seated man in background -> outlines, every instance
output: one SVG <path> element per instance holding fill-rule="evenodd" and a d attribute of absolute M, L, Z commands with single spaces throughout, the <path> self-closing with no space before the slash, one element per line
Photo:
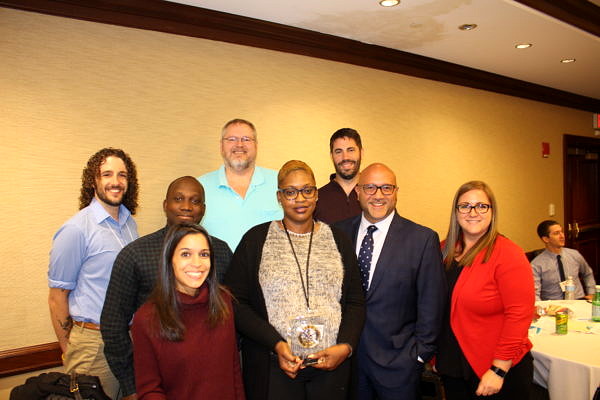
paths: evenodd
<path fill-rule="evenodd" d="M 538 225 L 537 230 L 538 235 L 544 243 L 546 249 L 531 261 L 533 271 L 536 294 L 536 300 L 559 300 L 564 298 L 562 283 L 571 275 L 575 284 L 575 299 L 583 298 L 590 299 L 595 292 L 595 282 L 592 270 L 583 257 L 576 249 L 565 248 L 565 237 L 562 227 L 557 221 L 545 220 Z M 579 276 L 583 279 L 585 290 L 582 286 Z"/>
<path fill-rule="evenodd" d="M 135 312 L 148 298 L 153 288 L 158 272 L 160 256 L 163 240 L 169 227 L 181 223 L 199 223 L 204 214 L 205 208 L 203 187 L 194 177 L 184 176 L 175 180 L 169 185 L 163 207 L 167 220 L 166 226 L 151 234 L 141 237 L 125 247 L 118 255 L 114 264 L 101 317 L 101 330 L 105 345 L 104 352 L 110 368 L 120 383 L 122 392 L 127 400 L 136 399 L 131 339 L 129 335 L 129 324 Z M 211 237 L 213 246 L 218 279 L 221 281 L 228 266 L 232 255 L 231 251 L 224 241 Z"/>

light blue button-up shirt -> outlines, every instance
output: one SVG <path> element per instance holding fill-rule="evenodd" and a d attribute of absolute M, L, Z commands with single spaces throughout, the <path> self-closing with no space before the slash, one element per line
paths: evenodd
<path fill-rule="evenodd" d="M 283 218 L 283 212 L 277 201 L 277 171 L 259 167 L 255 168 L 246 196 L 243 198 L 228 185 L 224 165 L 217 170 L 210 172 L 198 178 L 205 190 L 206 202 L 206 212 L 201 223 L 204 228 L 212 235 L 225 241 L 231 249 L 235 250 L 241 238 L 250 228 L 261 223 Z"/>
<path fill-rule="evenodd" d="M 546 249 L 532 260 L 531 264 L 533 272 L 536 295 L 536 300 L 559 300 L 564 298 L 564 294 L 560 285 L 560 273 L 558 267 L 557 254 Z M 560 254 L 565 274 L 565 278 L 572 277 L 575 284 L 575 299 L 582 298 L 587 294 L 591 294 L 595 293 L 595 282 L 593 272 L 591 268 L 580 253 L 577 250 L 563 247 Z M 582 286 L 580 276 L 584 279 L 585 288 Z"/>
<path fill-rule="evenodd" d="M 50 257 L 48 277 L 49 287 L 70 290 L 69 297 L 69 314 L 75 320 L 99 324 L 101 312 L 114 261 L 117 255 L 125 245 L 138 238 L 137 226 L 129 211 L 125 206 L 121 205 L 119 211 L 119 220 L 117 221 L 106 211 L 98 201 L 94 198 L 88 206 L 81 210 L 61 227 L 54 236 Z"/>

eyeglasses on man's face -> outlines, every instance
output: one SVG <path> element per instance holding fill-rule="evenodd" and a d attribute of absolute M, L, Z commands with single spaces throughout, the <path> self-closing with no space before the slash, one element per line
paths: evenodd
<path fill-rule="evenodd" d="M 462 214 L 467 214 L 471 213 L 471 210 L 475 210 L 478 214 L 484 214 L 488 212 L 491 208 L 490 204 L 483 203 L 479 203 L 472 205 L 468 203 L 461 203 L 456 206 L 457 211 Z"/>
<path fill-rule="evenodd" d="M 365 184 L 361 185 L 357 185 L 363 190 L 363 192 L 368 195 L 373 195 L 378 191 L 376 190 L 381 190 L 382 194 L 385 195 L 392 195 L 396 189 L 396 185 L 388 184 L 380 185 L 380 186 L 373 184 Z"/>
<path fill-rule="evenodd" d="M 221 139 L 226 143 L 232 144 L 240 142 L 243 143 L 250 143 L 255 141 L 255 138 L 254 138 L 247 136 L 238 137 L 234 136 L 229 136 L 231 137 L 225 137 Z"/>
<path fill-rule="evenodd" d="M 305 199 L 310 199 L 314 198 L 317 193 L 317 186 L 307 186 L 303 188 L 297 189 L 292 187 L 286 188 L 280 188 L 278 191 L 283 195 L 286 200 L 296 200 L 300 191 Z"/>

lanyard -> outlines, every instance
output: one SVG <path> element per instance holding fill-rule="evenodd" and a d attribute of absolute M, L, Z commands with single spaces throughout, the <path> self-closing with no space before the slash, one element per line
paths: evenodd
<path fill-rule="evenodd" d="M 282 220 L 282 224 L 287 237 L 295 259 L 300 277 L 302 285 L 304 296 L 306 301 L 307 309 L 310 310 L 309 295 L 309 265 L 314 229 L 314 220 L 313 222 L 309 242 L 307 258 L 306 263 L 306 286 L 302 274 L 301 267 L 288 231 L 284 221 Z"/>
<path fill-rule="evenodd" d="M 111 226 L 110 222 L 107 220 L 106 222 L 111 232 L 121 247 L 122 248 L 124 248 L 127 243 L 123 241 L 119 237 L 115 232 Z M 125 227 L 126 227 L 130 237 L 131 241 L 133 240 L 133 235 L 129 227 L 126 222 Z"/>

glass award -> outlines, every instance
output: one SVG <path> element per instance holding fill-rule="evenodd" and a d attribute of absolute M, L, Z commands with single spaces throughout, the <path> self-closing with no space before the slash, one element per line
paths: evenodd
<path fill-rule="evenodd" d="M 325 321 L 323 317 L 315 313 L 307 313 L 306 315 L 300 316 L 289 320 L 289 327 L 287 340 L 293 354 L 299 357 L 303 360 L 309 355 L 325 349 L 328 342 L 327 332 L 325 328 Z"/>

